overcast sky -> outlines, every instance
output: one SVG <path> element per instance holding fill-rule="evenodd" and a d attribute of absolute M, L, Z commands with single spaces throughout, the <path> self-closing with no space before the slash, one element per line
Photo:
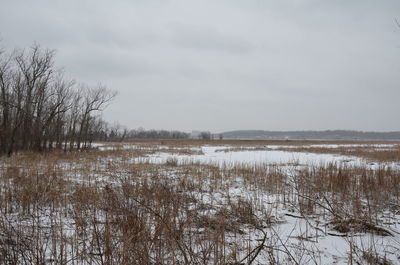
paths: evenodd
<path fill-rule="evenodd" d="M 400 30 L 394 19 L 400 20 L 400 0 L 238 0 L 126 0 L 115 1 L 95 0 L 91 1 L 77 0 L 64 1 L 50 0 L 21 1 L 17 0 L 0 0 L 0 44 L 8 49 L 30 47 L 34 42 L 55 50 L 57 66 L 64 67 L 69 76 L 93 85 L 100 82 L 120 93 L 106 111 L 105 118 L 109 121 L 117 121 L 131 128 L 195 130 L 209 130 L 216 132 L 239 129 L 287 130 L 304 130 L 347 129 L 385 131 L 400 130 Z"/>

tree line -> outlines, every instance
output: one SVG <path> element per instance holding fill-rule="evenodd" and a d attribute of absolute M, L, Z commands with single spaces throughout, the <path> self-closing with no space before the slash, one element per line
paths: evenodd
<path fill-rule="evenodd" d="M 0 153 L 9 154 L 19 150 L 28 150 L 41 151 L 54 148 L 61 148 L 65 150 L 80 149 L 88 146 L 104 129 L 105 124 L 101 117 L 101 112 L 117 94 L 102 85 L 90 86 L 65 77 L 63 71 L 56 69 L 54 65 L 55 55 L 54 51 L 42 48 L 37 44 L 27 50 L 15 50 L 7 53 L 4 49 L 0 49 Z"/>
<path fill-rule="evenodd" d="M 97 139 L 105 141 L 119 141 L 141 139 L 191 139 L 210 140 L 223 139 L 223 134 L 213 134 L 208 131 L 195 132 L 191 134 L 189 133 L 176 130 L 169 131 L 167 130 L 146 130 L 141 128 L 129 130 L 117 123 L 113 125 L 106 125 L 105 128 L 97 138 Z"/>
<path fill-rule="evenodd" d="M 179 131 L 155 130 L 145 130 L 139 129 L 137 130 L 130 130 L 127 135 L 128 138 L 135 139 L 186 139 L 190 137 L 190 134 L 188 133 L 183 132 Z"/>

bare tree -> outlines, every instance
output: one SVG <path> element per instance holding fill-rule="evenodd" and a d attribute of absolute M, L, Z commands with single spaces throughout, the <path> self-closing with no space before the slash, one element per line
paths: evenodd
<path fill-rule="evenodd" d="M 10 112 L 10 107 L 9 103 L 10 99 L 10 90 L 11 80 L 12 76 L 10 68 L 11 56 L 4 56 L 4 51 L 0 49 L 0 98 L 1 118 L 2 120 L 0 132 L 0 151 L 4 153 L 6 152 L 8 148 L 7 143 L 9 143 L 9 139 L 10 133 L 9 129 L 10 116 L 9 118 Z"/>
<path fill-rule="evenodd" d="M 99 85 L 93 88 L 82 84 L 81 88 L 81 92 L 85 95 L 83 103 L 81 117 L 79 127 L 80 125 L 78 140 L 77 145 L 78 149 L 80 148 L 82 143 L 86 146 L 90 129 L 90 125 L 94 117 L 92 114 L 99 111 L 102 111 L 112 99 L 116 96 L 116 92 L 110 91 L 105 86 Z"/>
<path fill-rule="evenodd" d="M 200 133 L 200 139 L 205 140 L 211 140 L 212 138 L 212 137 L 211 133 L 207 131 L 204 131 Z"/>
<path fill-rule="evenodd" d="M 101 85 L 90 87 L 84 84 L 76 85 L 75 81 L 65 78 L 62 72 L 54 68 L 54 51 L 42 49 L 39 45 L 35 45 L 27 51 L 21 50 L 8 54 L 0 49 L 0 153 L 11 153 L 15 150 L 43 150 L 55 147 L 61 148 L 63 144 L 66 151 L 67 145 L 71 148 L 85 146 L 91 143 L 93 136 L 98 135 L 97 130 L 103 129 L 103 122 L 99 116 L 111 100 L 115 97 L 116 93 Z"/>

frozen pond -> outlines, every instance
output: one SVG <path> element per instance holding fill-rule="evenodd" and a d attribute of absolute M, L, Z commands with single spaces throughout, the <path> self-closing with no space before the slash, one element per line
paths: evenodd
<path fill-rule="evenodd" d="M 137 161 L 141 161 L 144 159 L 151 163 L 164 163 L 169 159 L 176 159 L 179 163 L 192 161 L 196 162 L 225 165 L 242 164 L 272 164 L 285 165 L 289 164 L 296 165 L 324 165 L 328 163 L 332 163 L 361 166 L 366 166 L 372 169 L 382 165 L 394 168 L 400 168 L 400 166 L 396 163 L 379 163 L 371 162 L 359 157 L 353 156 L 348 156 L 333 154 L 314 153 L 276 150 L 275 148 L 266 147 L 264 151 L 258 149 L 250 150 L 229 151 L 230 146 L 201 146 L 202 155 L 191 155 L 173 154 L 161 151 L 151 155 L 142 158 L 134 159 Z"/>

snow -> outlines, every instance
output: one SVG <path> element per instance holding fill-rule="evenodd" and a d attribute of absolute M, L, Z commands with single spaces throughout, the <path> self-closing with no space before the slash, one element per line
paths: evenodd
<path fill-rule="evenodd" d="M 295 249 L 300 244 L 304 244 L 304 249 L 315 250 L 315 258 L 318 264 L 348 264 L 350 248 L 354 246 L 362 246 L 367 250 L 373 246 L 378 253 L 393 260 L 397 260 L 400 243 L 400 234 L 397 223 L 386 226 L 395 236 L 379 236 L 368 233 L 355 233 L 350 236 L 342 236 L 328 225 L 329 221 L 318 215 L 310 219 L 292 217 L 293 213 L 278 203 L 274 197 L 266 194 L 263 200 L 264 205 L 274 205 L 276 214 L 275 218 L 279 221 L 274 230 L 279 237 L 283 239 L 289 248 Z M 329 163 L 345 164 L 355 166 L 364 166 L 374 169 L 384 166 L 389 166 L 399 171 L 399 163 L 371 163 L 359 157 L 330 154 L 319 154 L 314 153 L 281 151 L 277 149 L 288 146 L 265 146 L 265 150 L 255 149 L 229 151 L 230 146 L 209 146 L 201 146 L 202 155 L 176 155 L 160 151 L 145 158 L 149 163 L 163 163 L 172 158 L 182 164 L 190 161 L 216 165 L 223 165 L 248 164 L 253 165 L 264 164 L 296 167 L 300 166 L 325 165 Z M 223 205 L 227 196 L 233 198 L 252 198 L 251 191 L 245 189 L 239 184 L 234 187 L 230 187 L 226 194 L 215 193 L 211 196 L 201 196 L 202 203 Z M 388 144 L 371 145 L 361 144 L 344 145 L 340 144 L 312 145 L 307 147 L 335 148 L 348 147 L 392 148 L 396 145 Z M 255 232 L 251 235 L 255 238 L 263 237 L 259 233 Z M 292 146 L 296 148 L 300 146 Z"/>
<path fill-rule="evenodd" d="M 381 236 L 368 233 L 354 232 L 346 236 L 332 229 L 330 222 L 332 217 L 323 213 L 321 209 L 313 214 L 306 216 L 300 215 L 299 211 L 294 206 L 282 203 L 281 194 L 270 194 L 266 191 L 260 194 L 260 191 L 244 183 L 244 178 L 238 177 L 229 180 L 229 184 L 220 189 L 212 189 L 212 181 L 206 178 L 202 179 L 204 190 L 192 191 L 190 195 L 196 199 L 198 204 L 203 204 L 207 207 L 200 213 L 209 216 L 213 215 L 231 202 L 252 201 L 257 200 L 258 207 L 254 207 L 255 215 L 261 217 L 268 216 L 272 217 L 272 224 L 267 230 L 269 243 L 281 249 L 285 246 L 298 255 L 304 257 L 300 264 L 316 263 L 321 264 L 348 264 L 350 250 L 355 246 L 368 250 L 373 247 L 376 252 L 400 265 L 400 213 L 385 212 L 379 216 L 385 229 L 389 230 L 394 236 Z M 71 171 L 71 175 L 67 176 L 71 182 L 93 184 L 100 187 L 110 184 L 118 185 L 112 177 L 103 173 L 110 167 L 117 171 L 120 176 L 130 176 L 131 172 L 118 168 L 119 163 L 146 163 L 163 164 L 172 159 L 179 164 L 184 164 L 190 162 L 226 167 L 238 165 L 275 165 L 289 174 L 295 169 L 313 166 L 318 166 L 334 163 L 339 165 L 360 166 L 365 166 L 371 169 L 389 166 L 395 170 L 400 170 L 399 163 L 382 163 L 367 161 L 359 157 L 328 154 L 298 152 L 294 149 L 300 146 L 284 146 L 280 145 L 256 146 L 245 147 L 232 151 L 232 145 L 220 146 L 206 145 L 199 147 L 171 147 L 162 145 L 154 146 L 143 146 L 136 144 L 118 144 L 96 143 L 92 145 L 101 151 L 120 150 L 149 150 L 148 154 L 138 157 L 130 157 L 127 162 L 120 157 L 103 157 L 89 167 L 94 170 L 88 175 L 84 175 L 74 172 L 74 168 L 89 166 L 82 160 L 82 164 L 61 163 L 60 167 Z M 311 145 L 299 147 L 318 147 L 325 148 L 356 147 L 393 148 L 397 145 L 388 144 L 370 145 L 363 144 L 357 145 L 329 144 L 325 145 Z M 263 238 L 263 234 L 256 229 L 248 227 L 244 224 L 241 229 L 246 232 L 244 236 L 251 238 L 255 245 L 258 239 Z M 165 181 L 172 183 L 177 179 L 177 172 L 173 169 L 165 170 Z M 44 209 L 41 224 L 48 226 L 51 220 Z M 193 154 L 181 154 L 173 150 L 188 149 L 198 151 Z M 67 225 L 65 229 L 67 234 L 73 234 L 72 228 Z M 294 151 L 282 151 L 277 149 L 291 147 Z M 72 224 L 73 220 L 64 219 L 63 223 Z M 276 254 L 283 259 L 284 253 L 278 252 Z M 29 223 L 25 224 L 20 220 L 21 225 L 29 226 Z M 261 255 L 258 262 L 264 261 Z M 241 240 L 235 237 L 229 240 Z M 197 209 L 193 204 L 193 209 Z"/>
<path fill-rule="evenodd" d="M 169 159 L 175 159 L 179 164 L 193 162 L 225 166 L 233 166 L 236 164 L 246 164 L 255 165 L 259 164 L 278 165 L 284 166 L 293 165 L 319 166 L 331 163 L 341 164 L 351 166 L 364 166 L 370 169 L 377 169 L 382 167 L 400 170 L 400 163 L 392 162 L 380 163 L 366 160 L 362 158 L 354 156 L 348 156 L 335 154 L 317 153 L 304 152 L 288 151 L 277 150 L 277 146 L 269 147 L 265 150 L 255 149 L 257 150 L 233 151 L 229 151 L 230 146 L 201 146 L 202 155 L 172 154 L 161 149 L 157 152 L 146 156 L 132 159 L 134 162 L 165 163 Z M 221 150 L 228 150 L 226 153 Z"/>

